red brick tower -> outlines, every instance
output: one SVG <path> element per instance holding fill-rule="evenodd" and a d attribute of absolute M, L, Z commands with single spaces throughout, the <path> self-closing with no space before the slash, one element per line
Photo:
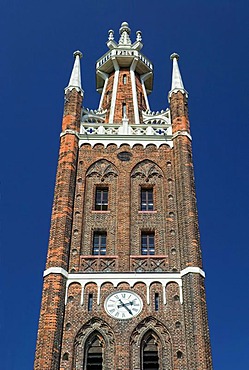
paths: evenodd
<path fill-rule="evenodd" d="M 172 85 L 169 95 L 170 108 L 157 112 L 151 112 L 147 96 L 151 92 L 153 83 L 153 65 L 140 51 L 142 47 L 141 31 L 136 32 L 136 41 L 131 43 L 129 25 L 125 22 L 121 25 L 119 42 L 115 42 L 113 30 L 109 31 L 108 52 L 97 61 L 97 89 L 101 95 L 99 107 L 96 111 L 82 108 L 83 93 L 80 75 L 80 52 L 75 52 L 75 62 L 69 84 L 65 91 L 65 104 L 47 261 L 46 266 L 34 370 L 211 370 L 212 366 L 204 284 L 199 236 L 187 102 L 188 96 L 183 84 L 178 66 L 178 54 L 172 54 L 173 66 Z"/>

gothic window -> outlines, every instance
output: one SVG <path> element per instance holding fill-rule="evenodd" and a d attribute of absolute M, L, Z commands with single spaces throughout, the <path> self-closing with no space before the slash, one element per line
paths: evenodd
<path fill-rule="evenodd" d="M 122 103 L 122 116 L 123 118 L 127 117 L 127 114 L 126 103 Z"/>
<path fill-rule="evenodd" d="M 87 341 L 87 345 L 85 359 L 85 363 L 84 370 L 102 370 L 103 368 L 103 352 L 102 341 L 99 335 L 96 333 Z"/>
<path fill-rule="evenodd" d="M 123 76 L 123 84 L 127 84 L 127 76 L 125 73 Z"/>
<path fill-rule="evenodd" d="M 141 235 L 141 254 L 144 255 L 155 255 L 155 236 L 154 232 L 142 232 Z"/>
<path fill-rule="evenodd" d="M 106 255 L 106 239 L 107 233 L 103 231 L 99 232 L 94 232 L 93 237 L 93 255 Z"/>
<path fill-rule="evenodd" d="M 108 208 L 108 188 L 97 187 L 96 189 L 95 198 L 95 210 L 97 210 L 106 211 Z"/>
<path fill-rule="evenodd" d="M 141 188 L 141 211 L 153 211 L 153 188 Z"/>
<path fill-rule="evenodd" d="M 149 334 L 143 341 L 142 346 L 142 355 L 141 353 L 142 361 L 142 370 L 157 370 L 159 369 L 159 365 L 158 346 L 157 341 L 153 334 Z"/>

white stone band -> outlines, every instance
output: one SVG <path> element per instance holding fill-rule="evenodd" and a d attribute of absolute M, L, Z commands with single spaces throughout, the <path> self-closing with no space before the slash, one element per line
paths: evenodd
<path fill-rule="evenodd" d="M 179 136 L 184 136 L 188 137 L 192 142 L 192 138 L 190 134 L 186 131 L 177 131 L 177 132 L 173 134 L 172 139 L 174 139 Z"/>
<path fill-rule="evenodd" d="M 67 271 L 64 269 L 60 267 L 52 267 L 48 268 L 48 269 L 44 271 L 43 276 L 44 277 L 45 277 L 50 274 L 60 274 L 67 278 L 68 278 L 69 275 Z"/>
<path fill-rule="evenodd" d="M 80 137 L 78 132 L 74 130 L 68 129 L 64 130 L 66 131 L 61 132 L 60 137 L 67 135 L 65 134 L 70 134 L 74 135 L 79 139 Z"/>

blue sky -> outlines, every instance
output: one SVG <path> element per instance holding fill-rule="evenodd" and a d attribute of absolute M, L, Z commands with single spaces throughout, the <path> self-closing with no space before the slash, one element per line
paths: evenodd
<path fill-rule="evenodd" d="M 132 39 L 135 40 L 135 31 L 141 30 L 144 44 L 143 52 L 154 64 L 154 90 L 150 97 L 150 103 L 153 110 L 165 109 L 168 105 L 167 98 L 171 80 L 171 62 L 168 55 L 177 51 L 180 55 L 179 62 L 185 87 L 189 92 L 189 103 L 201 237 L 206 279 L 207 297 L 214 370 L 249 369 L 248 347 L 249 343 L 248 296 L 248 211 L 249 207 L 248 184 L 248 89 L 249 41 L 248 28 L 249 2 L 241 0 L 227 0 L 129 1 L 117 2 L 89 0 L 53 0 L 49 2 L 25 0 L 3 0 L 1 4 L 1 107 L 1 147 L 2 151 L 1 190 L 1 284 L 0 325 L 1 370 L 32 370 L 40 305 L 43 273 L 45 262 L 63 106 L 63 89 L 67 85 L 73 62 L 72 52 L 78 48 L 83 52 L 82 67 L 82 78 L 85 95 L 84 106 L 94 109 L 98 107 L 99 95 L 95 91 L 95 62 L 107 49 L 105 44 L 110 28 L 114 29 L 117 38 L 121 21 L 128 21 L 132 30 Z"/>

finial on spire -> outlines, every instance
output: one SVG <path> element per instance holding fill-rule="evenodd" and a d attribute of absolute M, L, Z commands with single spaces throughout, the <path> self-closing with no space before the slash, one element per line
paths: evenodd
<path fill-rule="evenodd" d="M 136 33 L 136 37 L 137 35 L 136 40 L 137 41 L 141 42 L 142 40 L 142 33 L 139 29 Z"/>
<path fill-rule="evenodd" d="M 66 94 L 67 90 L 72 90 L 75 88 L 76 90 L 81 92 L 81 95 L 83 95 L 83 91 L 81 85 L 81 80 L 80 61 L 81 57 L 82 59 L 83 54 L 78 50 L 73 53 L 73 54 L 75 58 L 74 66 L 73 67 L 69 82 L 68 86 L 65 88 L 65 92 Z"/>
<path fill-rule="evenodd" d="M 111 28 L 108 32 L 108 36 L 109 34 L 108 39 L 109 40 L 114 40 L 114 32 Z"/>
<path fill-rule="evenodd" d="M 120 30 L 119 28 L 120 37 L 119 41 L 119 45 L 131 45 L 130 35 L 131 31 L 130 27 L 129 29 L 129 24 L 127 22 L 123 22 L 121 25 Z"/>
<path fill-rule="evenodd" d="M 83 56 L 83 55 L 81 51 L 77 50 L 73 53 L 73 55 L 76 59 L 76 56 L 79 56 L 80 60 Z"/>
<path fill-rule="evenodd" d="M 172 80 L 171 89 L 169 93 L 169 99 L 171 96 L 173 91 L 174 92 L 180 91 L 185 94 L 188 95 L 186 90 L 185 90 L 181 76 L 180 70 L 178 65 L 179 55 L 176 53 L 172 53 L 174 54 L 171 54 L 170 58 L 173 62 L 172 76 Z"/>
<path fill-rule="evenodd" d="M 176 58 L 178 62 L 179 58 L 179 54 L 175 53 L 173 53 L 170 55 L 170 59 L 173 60 L 175 58 Z"/>

